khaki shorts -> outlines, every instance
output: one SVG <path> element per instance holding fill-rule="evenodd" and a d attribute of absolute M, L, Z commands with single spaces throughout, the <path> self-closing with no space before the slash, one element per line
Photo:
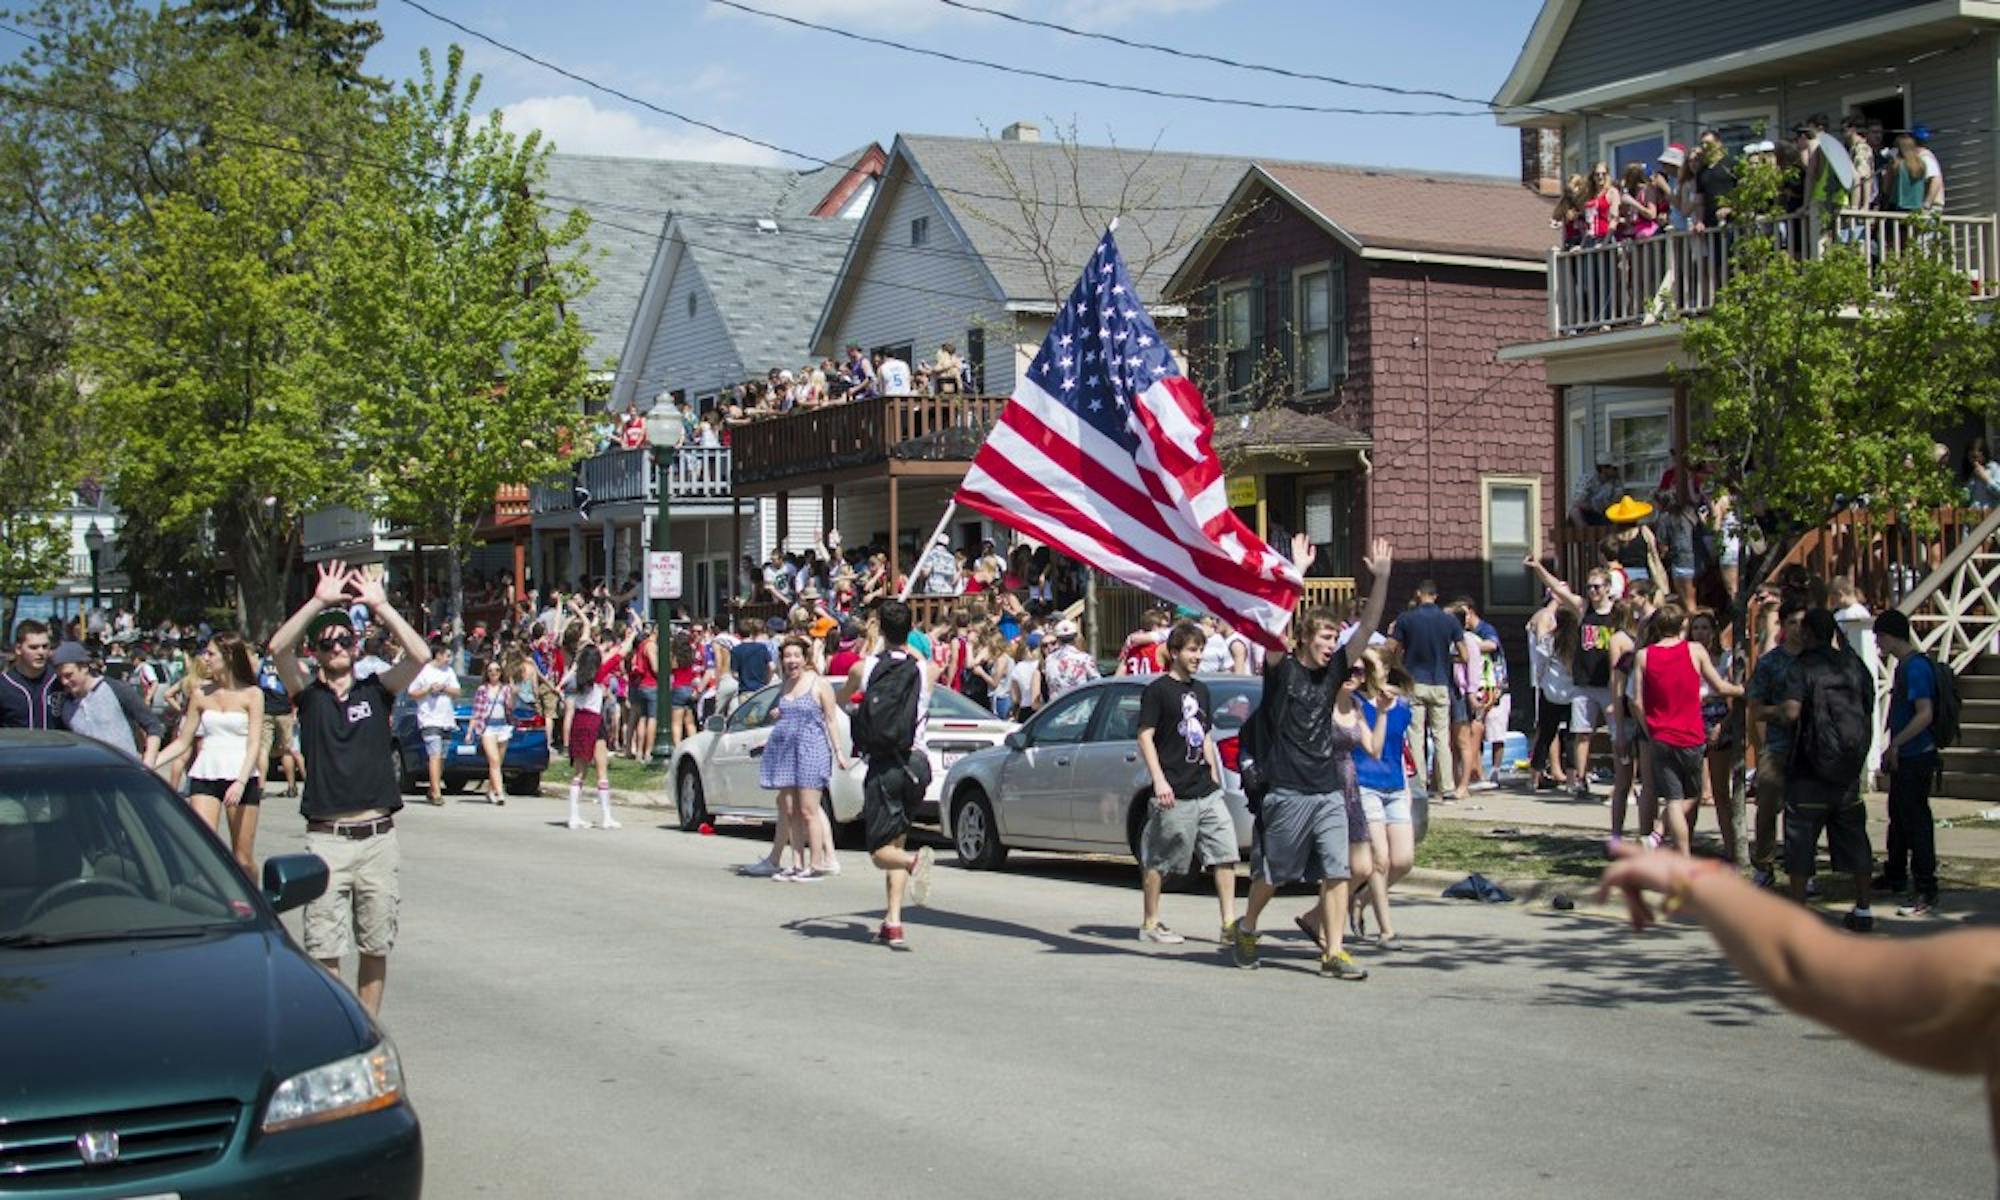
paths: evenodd
<path fill-rule="evenodd" d="M 1235 864 L 1239 858 L 1234 821 L 1219 789 L 1206 796 L 1192 799 L 1178 799 L 1170 809 L 1149 802 L 1149 812 L 1140 838 L 1140 863 L 1144 870 L 1178 875 L 1200 868 Z"/>
<path fill-rule="evenodd" d="M 314 959 L 331 960 L 342 958 L 351 948 L 364 955 L 386 956 L 392 948 L 398 931 L 400 854 L 397 830 L 392 829 L 369 838 L 353 839 L 330 834 L 307 832 L 306 851 L 320 857 L 330 869 L 327 891 L 305 906 L 303 924 L 305 952 Z"/>

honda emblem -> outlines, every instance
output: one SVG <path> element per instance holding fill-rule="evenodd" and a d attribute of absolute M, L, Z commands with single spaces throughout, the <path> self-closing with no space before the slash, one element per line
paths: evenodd
<path fill-rule="evenodd" d="M 115 1162 L 120 1156 L 120 1139 L 118 1133 L 112 1130 L 90 1130 L 79 1134 L 76 1139 L 76 1146 L 84 1164 L 92 1166 L 102 1166 Z"/>

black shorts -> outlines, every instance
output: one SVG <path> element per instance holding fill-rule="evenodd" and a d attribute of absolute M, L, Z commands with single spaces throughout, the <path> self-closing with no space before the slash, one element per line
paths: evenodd
<path fill-rule="evenodd" d="M 1811 877 L 1815 870 L 1817 848 L 1822 830 L 1826 832 L 1833 871 L 1862 876 L 1873 870 L 1872 850 L 1866 827 L 1866 810 L 1856 783 L 1844 789 L 1812 779 L 1794 778 L 1787 781 L 1784 817 L 1784 864 L 1787 875 Z"/>
<path fill-rule="evenodd" d="M 908 833 L 911 827 L 909 812 L 922 799 L 931 777 L 929 759 L 919 752 L 906 759 L 885 758 L 869 760 L 863 783 L 863 822 L 866 848 L 871 852 L 891 844 Z"/>
<path fill-rule="evenodd" d="M 223 802 L 232 780 L 212 779 L 190 779 L 190 794 L 209 796 Z M 239 803 L 248 806 L 261 806 L 261 793 L 260 780 L 254 776 L 246 783 Z"/>
<path fill-rule="evenodd" d="M 1663 801 L 1679 801 L 1698 800 L 1702 793 L 1701 780 L 1705 765 L 1706 746 L 1676 747 L 1653 741 L 1650 758 L 1652 786 L 1656 797 Z"/>

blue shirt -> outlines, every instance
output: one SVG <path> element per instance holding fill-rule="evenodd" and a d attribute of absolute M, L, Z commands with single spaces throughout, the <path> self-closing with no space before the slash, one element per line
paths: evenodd
<path fill-rule="evenodd" d="M 1913 654 L 1900 664 L 1896 683 L 1892 690 L 1889 714 L 1889 733 L 1893 737 L 1915 717 L 1915 703 L 1920 700 L 1931 701 L 1934 721 L 1936 716 L 1937 685 L 1934 665 L 1926 655 Z M 1898 752 L 1901 757 L 1912 758 L 1936 751 L 1936 743 L 1932 731 L 1929 727 L 1905 742 Z"/>
<path fill-rule="evenodd" d="M 1747 687 L 1748 698 L 1754 702 L 1766 705 L 1781 705 L 1787 698 L 1787 682 L 1796 661 L 1796 657 L 1778 645 L 1767 651 L 1758 658 Z M 1779 717 L 1773 717 L 1763 723 L 1763 748 L 1781 761 L 1790 755 L 1793 737 L 1793 725 Z"/>
<path fill-rule="evenodd" d="M 1357 786 L 1375 791 L 1400 793 L 1406 785 L 1403 758 L 1405 736 L 1412 720 L 1412 709 L 1407 699 L 1398 696 L 1388 712 L 1382 756 L 1378 757 L 1367 755 L 1358 745 L 1353 752 Z M 1377 715 L 1376 705 L 1363 698 L 1361 705 L 1368 726 L 1372 729 Z"/>
<path fill-rule="evenodd" d="M 1389 635 L 1403 647 L 1404 664 L 1416 683 L 1431 686 L 1447 686 L 1465 633 L 1463 623 L 1433 603 L 1412 608 L 1400 614 Z"/>
<path fill-rule="evenodd" d="M 747 695 L 766 686 L 769 681 L 772 653 L 769 645 L 761 641 L 743 641 L 730 649 L 730 666 L 737 678 L 742 692 Z"/>

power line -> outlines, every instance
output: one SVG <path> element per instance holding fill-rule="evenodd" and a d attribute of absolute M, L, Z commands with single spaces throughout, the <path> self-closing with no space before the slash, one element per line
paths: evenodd
<path fill-rule="evenodd" d="M 1021 66 L 1004 64 L 863 34 L 749 6 L 734 0 L 709 0 L 714 3 L 760 17 L 862 43 L 885 47 L 916 55 L 1008 74 L 1097 89 L 1230 107 L 1336 115 L 1414 117 L 1488 117 L 1487 111 L 1381 109 L 1266 101 L 1237 97 L 1220 97 L 1058 74 Z"/>

